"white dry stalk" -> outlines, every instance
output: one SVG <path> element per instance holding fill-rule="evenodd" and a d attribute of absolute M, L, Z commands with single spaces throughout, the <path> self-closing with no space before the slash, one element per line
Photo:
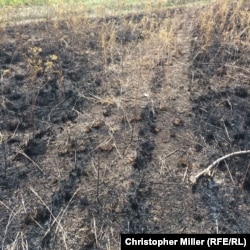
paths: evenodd
<path fill-rule="evenodd" d="M 28 250 L 29 249 L 28 242 L 25 238 L 24 240 L 24 234 L 25 233 L 21 232 L 21 241 L 22 249 L 24 250 Z"/>
<path fill-rule="evenodd" d="M 61 221 L 63 218 L 69 206 L 74 198 L 79 191 L 80 189 L 79 187 L 74 193 L 70 199 L 68 203 L 64 209 L 63 210 L 61 214 L 61 211 L 57 217 L 59 217 L 60 214 L 60 218 L 58 218 L 57 222 L 58 220 L 56 231 L 57 233 L 59 225 L 61 225 Z"/>
<path fill-rule="evenodd" d="M 61 223 L 61 221 L 68 207 L 71 203 L 73 199 L 80 189 L 78 188 L 72 196 L 70 200 L 65 208 L 66 209 L 61 210 L 59 214 L 58 213 L 57 217 L 53 217 L 53 221 L 50 226 L 50 227 L 46 232 L 43 237 L 43 239 L 46 237 L 51 230 L 51 228 L 56 222 L 57 224 L 57 226 L 55 232 L 56 233 L 58 232 L 58 228 L 63 229 Z M 63 233 L 63 240 L 66 245 L 66 235 L 67 234 Z"/>
<path fill-rule="evenodd" d="M 52 217 L 59 227 L 60 227 L 64 243 L 65 247 L 66 250 L 68 249 L 66 241 L 66 232 L 65 232 L 63 227 L 60 222 L 61 221 L 58 221 L 57 217 L 55 217 L 53 213 L 46 203 L 43 200 L 38 194 L 32 187 L 28 188 L 31 190 L 40 201 L 46 208 L 49 212 Z"/>
<path fill-rule="evenodd" d="M 225 127 L 226 134 L 230 142 L 231 142 L 231 138 L 230 137 L 226 126 L 224 121 L 223 120 L 224 129 Z"/>
<path fill-rule="evenodd" d="M 182 180 L 182 182 L 183 184 L 187 175 L 187 172 L 189 167 L 187 166 Z"/>
<path fill-rule="evenodd" d="M 2 249 L 4 249 L 4 246 L 8 230 L 10 225 L 15 218 L 18 213 L 19 213 L 21 209 L 20 208 L 16 211 L 18 212 L 14 212 L 13 210 L 9 210 L 12 212 L 11 213 L 9 216 L 8 222 L 5 229 L 3 238 L 2 243 Z M 14 242 L 15 244 L 15 241 Z"/>
<path fill-rule="evenodd" d="M 17 244 L 20 232 L 18 232 L 14 240 L 11 244 L 7 245 L 6 250 L 13 250 L 18 249 L 18 242 Z"/>
<path fill-rule="evenodd" d="M 230 170 L 228 165 L 226 161 L 224 159 L 224 162 L 227 168 L 231 179 L 234 186 L 235 186 L 235 181 L 234 183 L 233 177 Z"/>
<path fill-rule="evenodd" d="M 41 167 L 33 160 L 26 154 L 22 151 L 20 150 L 16 150 L 16 153 L 23 155 L 25 157 L 35 165 L 42 174 L 44 174 L 44 173 Z"/>
<path fill-rule="evenodd" d="M 99 246 L 98 237 L 97 233 L 96 224 L 95 217 L 93 217 L 93 229 L 95 237 L 96 245 Z"/>
<path fill-rule="evenodd" d="M 211 172 L 214 167 L 223 160 L 224 160 L 230 157 L 238 155 L 246 154 L 250 154 L 250 150 L 245 150 L 243 151 L 239 151 L 231 153 L 219 158 L 216 160 L 205 169 L 196 175 L 191 177 L 190 179 L 193 184 L 195 184 L 200 177 L 204 175 L 211 175 Z"/>

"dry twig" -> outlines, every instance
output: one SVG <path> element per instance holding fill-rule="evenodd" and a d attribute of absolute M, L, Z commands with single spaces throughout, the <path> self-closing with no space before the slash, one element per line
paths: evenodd
<path fill-rule="evenodd" d="M 217 164 L 223 160 L 225 160 L 227 158 L 237 155 L 246 154 L 250 154 L 250 150 L 247 150 L 243 151 L 239 151 L 228 154 L 220 158 L 219 158 L 210 165 L 205 169 L 196 175 L 191 177 L 190 179 L 193 184 L 195 184 L 200 177 L 204 175 L 211 175 L 211 171 Z"/>

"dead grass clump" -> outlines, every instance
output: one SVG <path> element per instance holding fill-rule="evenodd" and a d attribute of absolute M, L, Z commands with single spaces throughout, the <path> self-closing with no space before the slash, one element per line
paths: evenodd
<path fill-rule="evenodd" d="M 250 22 L 250 18 L 249 7 L 247 7 L 247 0 L 236 1 L 228 0 L 223 1 L 219 0 L 211 4 L 210 7 L 202 12 L 199 18 L 199 28 L 203 35 L 203 40 L 205 43 L 209 43 L 216 38 L 224 42 L 228 42 L 230 41 L 236 43 L 244 43 L 249 42 L 250 38 L 249 27 Z"/>
<path fill-rule="evenodd" d="M 249 75 L 249 60 L 248 55 L 250 51 L 250 18 L 249 5 L 247 0 L 236 1 L 228 0 L 224 1 L 218 0 L 202 9 L 196 29 L 194 29 L 193 54 L 193 66 L 198 67 L 201 71 L 197 76 L 204 74 L 209 77 L 216 75 L 221 77 L 227 74 L 228 76 L 233 77 L 235 70 L 243 72 L 243 81 L 246 82 Z"/>

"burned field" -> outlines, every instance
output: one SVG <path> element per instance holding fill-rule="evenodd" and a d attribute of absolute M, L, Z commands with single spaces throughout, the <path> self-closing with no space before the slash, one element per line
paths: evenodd
<path fill-rule="evenodd" d="M 231 157 L 221 162 L 213 170 L 212 176 L 202 176 L 195 185 L 190 182 L 190 178 L 200 172 L 219 157 L 233 152 L 250 150 L 250 98 L 249 25 L 244 6 L 213 4 L 209 6 L 191 8 L 185 7 L 164 11 L 98 18 L 71 18 L 67 20 L 38 22 L 1 28 L 0 69 L 1 73 L 0 120 L 1 143 L 0 148 L 0 240 L 2 249 L 119 249 L 119 233 L 249 233 L 250 227 L 249 207 L 250 197 L 250 154 Z"/>

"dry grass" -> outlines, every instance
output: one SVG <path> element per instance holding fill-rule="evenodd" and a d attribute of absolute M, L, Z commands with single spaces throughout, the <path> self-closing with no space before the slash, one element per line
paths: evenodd
<path fill-rule="evenodd" d="M 250 16 L 249 9 L 249 5 L 246 0 L 241 0 L 233 3 L 232 1 L 227 0 L 225 1 L 217 1 L 211 5 L 209 9 L 205 11 L 200 15 L 200 19 L 199 21 L 200 25 L 200 29 L 204 32 L 203 38 L 205 42 L 209 44 L 215 38 L 212 36 L 217 36 L 217 39 L 224 43 L 228 43 L 232 42 L 238 44 L 244 44 L 249 45 L 250 37 L 249 30 Z"/>
<path fill-rule="evenodd" d="M 210 63 L 217 66 L 217 75 L 222 75 L 226 68 L 228 73 L 227 76 L 228 78 L 240 81 L 245 81 L 249 76 L 249 68 L 246 62 L 250 51 L 250 29 L 249 31 L 250 18 L 249 5 L 247 1 L 243 0 L 237 2 L 229 1 L 216 1 L 207 8 L 200 14 L 198 25 L 199 41 L 195 44 L 200 47 L 199 53 L 193 56 L 195 61 L 196 56 L 205 57 L 210 53 L 212 54 Z M 244 55 L 239 58 L 237 55 L 240 51 Z M 237 74 L 239 78 L 235 78 L 236 72 L 240 72 L 243 74 Z M 222 60 L 222 56 L 227 63 L 225 65 Z M 211 50 L 215 50 L 217 45 L 217 51 L 210 52 Z"/>

